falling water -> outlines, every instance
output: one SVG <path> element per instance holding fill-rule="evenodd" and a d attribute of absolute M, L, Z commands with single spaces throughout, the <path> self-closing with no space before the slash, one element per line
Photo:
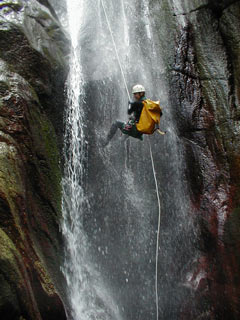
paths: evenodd
<path fill-rule="evenodd" d="M 86 169 L 85 164 L 87 160 L 87 141 L 85 136 L 85 132 L 84 124 L 86 120 L 84 108 L 84 99 L 85 95 L 84 88 L 85 82 L 81 65 L 81 46 L 79 46 L 79 38 L 84 17 L 84 1 L 74 0 L 69 0 L 67 3 L 69 26 L 69 32 L 71 36 L 72 44 L 72 49 L 70 59 L 70 70 L 67 85 L 68 106 L 65 116 L 65 123 L 64 154 L 65 158 L 64 177 L 62 182 L 63 190 L 63 197 L 62 206 L 64 218 L 62 225 L 62 230 L 65 240 L 65 262 L 62 269 L 67 282 L 67 288 L 69 300 L 67 308 L 69 319 L 78 320 L 101 320 L 119 319 L 118 310 L 106 289 L 101 282 L 100 278 L 89 259 L 89 249 L 87 237 L 83 229 L 83 215 L 88 209 L 88 199 L 84 189 L 84 180 L 86 173 Z"/>
<path fill-rule="evenodd" d="M 82 230 L 81 212 L 86 204 L 86 199 L 82 185 L 83 179 L 83 174 L 84 158 L 86 154 L 84 131 L 84 112 L 83 108 L 84 90 L 84 81 L 81 68 L 80 57 L 77 44 L 80 25 L 76 15 L 82 13 L 82 3 L 75 1 L 68 2 L 68 11 L 69 29 L 72 41 L 72 48 L 70 62 L 70 70 L 67 85 L 68 106 L 65 117 L 65 139 L 64 149 L 65 163 L 64 178 L 62 183 L 63 187 L 63 209 L 64 219 L 62 227 L 66 242 L 66 256 L 63 271 L 67 281 L 71 308 L 70 314 L 74 319 L 78 317 L 78 308 L 82 305 L 81 296 L 81 290 L 79 290 L 86 280 L 86 273 L 83 269 L 83 263 L 86 252 L 87 242 L 84 234 Z M 78 253 L 81 249 L 81 255 Z"/>
<path fill-rule="evenodd" d="M 67 83 L 68 103 L 65 121 L 65 173 L 63 181 L 63 207 L 64 219 L 62 228 L 65 239 L 66 255 L 63 271 L 67 281 L 69 319 L 82 320 L 156 319 L 155 290 L 155 257 L 157 230 L 158 207 L 148 143 L 130 139 L 124 144 L 118 134 L 107 148 L 103 149 L 100 144 L 101 138 L 105 136 L 112 122 L 119 118 L 125 121 L 128 98 L 111 37 L 100 0 L 67 0 L 69 30 L 72 40 L 72 47 L 69 78 Z M 155 40 L 156 31 L 152 22 L 148 0 L 140 2 L 136 0 L 103 0 L 107 13 L 128 86 L 138 83 L 145 84 L 148 98 L 160 99 L 164 112 L 162 124 L 163 128 L 169 130 L 166 139 L 156 135 L 151 138 L 152 147 L 163 206 L 158 277 L 159 312 L 160 318 L 168 320 L 177 320 L 182 301 L 191 297 L 190 290 L 186 288 L 185 281 L 188 274 L 184 266 L 191 263 L 191 243 L 190 234 L 192 227 L 188 214 L 188 197 L 183 183 L 181 147 L 176 134 L 166 91 L 166 84 L 163 73 L 164 67 L 159 44 Z M 179 269 L 182 273 L 179 280 Z"/>

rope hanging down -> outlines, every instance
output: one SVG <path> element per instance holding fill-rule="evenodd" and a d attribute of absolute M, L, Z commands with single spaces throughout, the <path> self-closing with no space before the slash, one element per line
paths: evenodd
<path fill-rule="evenodd" d="M 155 167 L 152 152 L 151 144 L 149 139 L 150 154 L 155 184 L 158 203 L 159 212 L 158 221 L 157 240 L 156 249 L 156 263 L 155 284 L 156 304 L 156 319 L 158 320 L 159 311 L 158 304 L 158 259 L 159 245 L 160 231 L 161 211 L 161 204 L 160 200 L 159 191 L 156 175 Z M 131 99 L 130 94 L 128 89 L 126 80 L 125 76 L 121 62 L 118 52 L 115 40 L 113 34 L 108 16 L 104 5 L 103 0 L 100 0 L 102 5 L 106 20 L 109 30 L 117 58 L 121 72 L 126 90 L 130 102 Z"/>
<path fill-rule="evenodd" d="M 105 16 L 109 30 L 109 31 L 111 35 L 112 40 L 114 47 L 116 55 L 119 65 L 122 75 L 124 82 L 125 87 L 128 95 L 129 101 L 131 100 L 130 94 L 127 85 L 126 80 L 122 66 L 118 52 L 116 44 L 111 27 L 110 22 L 108 18 L 108 16 L 104 5 L 103 0 L 101 0 L 101 2 Z"/>
<path fill-rule="evenodd" d="M 157 197 L 159 210 L 158 221 L 157 237 L 156 252 L 156 258 L 155 277 L 155 281 L 156 307 L 156 311 L 157 315 L 156 319 L 158 320 L 158 314 L 159 310 L 158 305 L 158 259 L 159 247 L 160 233 L 161 215 L 161 203 L 160 201 L 159 190 L 156 175 L 155 167 L 153 158 L 151 144 L 149 138 L 150 155 L 152 164 L 152 168 L 155 182 L 156 190 Z"/>

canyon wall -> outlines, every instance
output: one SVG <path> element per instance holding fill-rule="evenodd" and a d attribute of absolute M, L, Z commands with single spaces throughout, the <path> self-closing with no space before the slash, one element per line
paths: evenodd
<path fill-rule="evenodd" d="M 64 104 L 64 84 L 67 73 L 67 57 L 69 43 L 52 8 L 47 1 L 17 1 L 0 1 L 0 66 L 1 70 L 0 85 L 0 213 L 0 319 L 66 319 L 65 313 L 62 301 L 64 281 L 60 271 L 60 267 L 63 245 L 59 227 L 61 216 L 61 179 L 60 150 L 62 143 L 62 127 Z"/>

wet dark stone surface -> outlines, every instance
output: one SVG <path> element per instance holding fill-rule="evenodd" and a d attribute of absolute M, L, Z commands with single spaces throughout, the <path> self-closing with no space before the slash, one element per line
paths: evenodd
<path fill-rule="evenodd" d="M 150 6 L 155 29 L 155 36 L 162 53 L 165 66 L 164 75 L 169 97 L 168 104 L 172 114 L 184 157 L 184 182 L 190 195 L 190 214 L 196 224 L 190 231 L 184 227 L 178 231 L 177 208 L 173 200 L 175 187 L 174 179 L 177 168 L 163 157 L 172 147 L 153 139 L 157 174 L 161 175 L 161 180 L 168 182 L 161 192 L 163 210 L 162 214 L 161 257 L 160 272 L 162 276 L 160 285 L 164 319 L 205 319 L 234 320 L 240 318 L 240 257 L 239 253 L 240 247 L 240 113 L 239 109 L 240 89 L 240 1 L 205 1 L 183 2 L 179 12 L 173 11 L 173 0 L 159 2 L 152 0 Z M 59 221 L 61 217 L 59 151 L 62 145 L 63 134 L 64 84 L 67 72 L 68 41 L 57 20 L 51 1 L 41 0 L 41 6 L 32 1 L 18 2 L 4 1 L 5 5 L 1 6 L 0 31 L 0 66 L 1 70 L 0 91 L 0 166 L 0 288 L 0 317 L 6 319 L 17 319 L 21 316 L 27 319 L 66 319 L 62 302 L 64 281 L 59 270 L 62 253 L 62 241 L 59 231 Z M 120 97 L 104 102 L 111 111 L 105 118 L 96 111 L 94 116 L 89 115 L 88 129 L 89 151 L 89 164 L 93 169 L 89 174 L 89 183 L 86 187 L 93 200 L 96 220 L 90 215 L 85 217 L 85 229 L 89 236 L 94 235 L 94 247 L 108 245 L 113 265 L 109 266 L 108 257 L 93 249 L 95 256 L 102 264 L 103 277 L 110 273 L 120 289 L 115 295 L 124 298 L 124 304 L 133 301 L 134 310 L 127 310 L 129 319 L 137 314 L 144 319 L 155 314 L 145 303 L 143 296 L 150 300 L 154 299 L 152 292 L 153 282 L 152 278 L 143 289 L 139 283 L 144 283 L 146 276 L 154 272 L 154 258 L 147 247 L 138 245 L 138 229 L 145 238 L 145 231 L 157 225 L 157 207 L 153 205 L 145 226 L 140 219 L 139 210 L 133 207 L 131 201 L 122 201 L 129 196 L 128 191 L 136 191 L 125 175 L 130 169 L 138 194 L 145 196 L 145 189 L 151 190 L 145 200 L 150 204 L 155 203 L 154 184 L 147 171 L 142 178 L 137 174 L 144 165 L 150 167 L 148 146 L 128 143 L 124 146 L 118 139 L 108 152 L 116 167 L 112 168 L 101 153 L 95 128 L 102 127 L 116 118 L 118 112 L 110 107 L 120 103 Z M 89 91 L 107 87 L 104 83 L 87 83 L 87 102 L 93 109 L 98 107 Z M 120 272 L 130 270 L 129 281 L 134 284 L 138 295 L 127 295 L 125 275 Z M 123 248 L 130 252 L 137 252 L 127 267 L 119 257 L 125 255 Z M 114 180 L 111 173 L 105 174 L 109 167 L 117 170 Z M 149 242 L 155 242 L 155 232 L 147 234 Z M 194 250 L 198 252 L 197 259 L 189 264 Z M 183 276 L 188 270 L 192 272 L 186 283 Z M 119 186 L 114 192 L 111 188 L 112 181 Z M 130 232 L 133 240 L 129 244 L 126 238 Z M 126 213 L 118 215 L 122 205 Z M 187 301 L 190 290 L 194 299 Z M 137 265 L 140 260 L 144 262 L 141 268 Z M 184 16 L 185 25 L 180 21 Z M 146 255 L 152 260 L 148 263 Z M 141 305 L 145 305 L 140 314 Z"/>
<path fill-rule="evenodd" d="M 238 319 L 240 311 L 239 294 L 240 284 L 238 276 L 240 260 L 236 248 L 240 245 L 238 212 L 240 191 L 239 186 L 239 153 L 240 149 L 239 138 L 240 131 L 238 119 L 239 103 L 239 76 L 237 72 L 239 64 L 237 56 L 239 52 L 239 35 L 240 1 L 211 1 L 208 5 L 193 13 L 186 15 L 187 26 L 177 31 L 175 60 L 170 78 L 170 94 L 172 103 L 175 107 L 175 117 L 179 134 L 185 147 L 186 174 L 192 201 L 193 211 L 196 215 L 200 231 L 199 246 L 202 256 L 199 260 L 199 270 L 202 270 L 203 277 L 196 289 L 198 294 L 198 303 L 203 316 L 198 319 Z M 193 319 L 184 312 L 182 319 Z M 187 8 L 183 11 L 187 13 Z"/>
<path fill-rule="evenodd" d="M 62 240 L 59 230 L 59 225 L 61 218 L 61 170 L 59 166 L 60 156 L 59 150 L 62 145 L 64 98 L 64 84 L 67 73 L 67 58 L 69 42 L 54 15 L 53 9 L 49 7 L 48 1 L 42 2 L 45 6 L 41 5 L 34 1 L 1 1 L 0 32 L 0 67 L 1 71 L 0 94 L 0 163 L 1 167 L 0 180 L 0 285 L 1 289 L 0 298 L 0 319 L 66 319 L 62 300 L 64 296 L 64 281 L 59 267 L 62 257 Z"/>

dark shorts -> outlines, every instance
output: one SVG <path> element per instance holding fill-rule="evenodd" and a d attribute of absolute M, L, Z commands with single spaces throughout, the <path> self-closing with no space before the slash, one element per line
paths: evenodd
<path fill-rule="evenodd" d="M 128 123 L 123 123 L 121 127 L 120 128 L 120 129 L 122 133 L 133 137 L 138 139 L 143 140 L 142 133 L 137 130 L 136 125 L 135 123 L 130 120 L 130 121 L 126 122 Z"/>

